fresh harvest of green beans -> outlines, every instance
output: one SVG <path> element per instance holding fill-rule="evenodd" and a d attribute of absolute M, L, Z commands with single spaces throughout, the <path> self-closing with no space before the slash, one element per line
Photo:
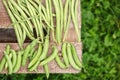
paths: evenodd
<path fill-rule="evenodd" d="M 54 60 L 55 60 L 56 64 L 62 69 L 66 69 L 70 67 L 71 66 L 76 70 L 81 70 L 82 66 L 81 60 L 78 57 L 76 48 L 72 42 L 66 41 L 67 36 L 69 28 L 70 28 L 70 22 L 72 21 L 74 25 L 75 31 L 77 33 L 78 43 L 80 40 L 80 32 L 77 18 L 78 14 L 77 9 L 79 0 L 66 0 L 64 5 L 62 0 L 45 0 L 45 4 L 43 4 L 42 0 L 3 0 L 3 3 L 9 15 L 12 22 L 13 28 L 14 28 L 18 44 L 20 49 L 18 50 L 14 50 L 9 44 L 7 45 L 6 46 L 3 57 L 0 62 L 0 71 L 1 73 L 4 69 L 4 66 L 6 70 L 7 68 L 8 74 L 17 73 L 18 73 L 21 68 L 22 67 L 26 67 L 27 65 L 28 72 L 35 71 L 37 71 L 38 67 L 43 67 L 44 70 L 46 74 L 47 79 L 48 78 L 50 73 L 49 67 L 49 63 Z M 29 38 L 31 41 L 31 43 L 29 43 L 25 46 L 23 45 L 25 42 L 26 38 Z M 59 55 L 59 51 L 57 46 L 61 46 L 61 54 L 62 56 Z M 51 39 L 54 44 L 51 44 Z M 48 57 L 48 53 L 50 53 L 50 54 Z M 48 51 L 51 49 L 51 52 Z"/>

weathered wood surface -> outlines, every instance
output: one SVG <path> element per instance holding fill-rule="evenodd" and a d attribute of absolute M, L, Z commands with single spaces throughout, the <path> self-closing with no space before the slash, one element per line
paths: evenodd
<path fill-rule="evenodd" d="M 0 31 L 0 40 L 4 40 L 3 39 L 11 41 L 9 40 L 13 41 L 13 40 L 15 41 L 16 40 L 14 35 L 12 35 L 13 33 L 13 29 L 12 31 L 8 31 L 7 33 L 8 28 L 7 26 L 11 24 L 10 18 L 9 17 L 2 3 L 2 0 L 0 0 L 0 30 L 4 30 L 2 31 Z M 75 46 L 77 50 L 78 55 L 81 61 L 82 61 L 82 45 L 81 41 L 79 44 L 77 41 L 77 37 L 75 32 L 73 23 L 71 22 L 70 26 L 69 33 L 67 36 L 67 39 L 66 40 L 73 43 Z M 51 61 L 49 64 L 50 72 L 53 73 L 77 73 L 81 71 L 76 70 L 71 67 L 67 69 L 62 69 L 58 67 L 55 61 Z M 42 67 L 38 67 L 38 71 L 36 72 L 28 72 L 27 70 L 27 66 L 25 67 L 21 67 L 21 68 L 18 73 L 44 73 L 44 71 Z M 3 53 L 5 46 L 7 43 L 4 43 L 0 42 L 0 60 L 2 59 Z M 79 28 L 81 28 L 81 16 L 80 7 L 80 3 L 78 7 L 78 14 Z M 18 50 L 19 50 L 19 48 L 17 44 L 18 43 L 9 43 L 13 49 Z M 61 46 L 58 46 L 59 52 L 61 52 L 60 50 Z M 47 54 L 50 54 L 51 50 L 52 49 L 49 49 L 49 53 Z M 3 73 L 6 73 L 6 70 L 4 70 Z M 7 35 L 3 34 L 5 33 L 9 35 Z M 53 44 L 52 41 L 51 44 Z M 61 55 L 61 53 L 58 54 Z"/>

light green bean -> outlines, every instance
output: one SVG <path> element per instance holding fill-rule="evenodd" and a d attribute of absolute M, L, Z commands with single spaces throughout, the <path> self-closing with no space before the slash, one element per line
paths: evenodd
<path fill-rule="evenodd" d="M 67 53 L 69 61 L 70 65 L 71 64 L 74 69 L 79 70 L 81 69 L 76 65 L 76 64 L 74 60 L 72 55 L 71 48 L 70 44 L 68 42 L 67 47 Z"/>
<path fill-rule="evenodd" d="M 76 50 L 73 44 L 71 44 L 72 55 L 75 62 L 80 68 L 82 67 L 82 63 L 81 63 L 76 51 Z"/>
<path fill-rule="evenodd" d="M 58 51 L 55 45 L 54 47 L 53 45 L 52 50 L 53 50 L 51 55 L 45 59 L 41 62 L 40 61 L 40 65 L 44 65 L 51 61 L 55 58 L 58 53 Z"/>
<path fill-rule="evenodd" d="M 59 68 L 66 69 L 67 68 L 64 63 L 63 63 L 58 55 L 56 55 L 55 59 L 56 63 L 61 67 Z"/>
<path fill-rule="evenodd" d="M 19 70 L 21 66 L 22 56 L 23 53 L 20 51 L 19 50 L 17 57 L 16 63 L 13 69 L 14 74 L 15 73 Z"/>
<path fill-rule="evenodd" d="M 67 55 L 67 43 L 65 41 L 62 46 L 62 53 L 63 57 L 66 67 L 69 67 L 69 61 Z"/>
<path fill-rule="evenodd" d="M 33 61 L 30 61 L 29 65 L 28 63 L 28 68 L 29 68 L 35 64 L 38 60 L 41 54 L 42 50 L 42 46 L 43 45 L 39 44 L 38 50 L 36 55 L 35 56 L 32 60 Z"/>
<path fill-rule="evenodd" d="M 10 71 L 7 73 L 12 74 L 13 70 L 12 62 L 9 56 L 5 50 L 4 52 L 5 58 L 9 67 L 8 71 Z"/>

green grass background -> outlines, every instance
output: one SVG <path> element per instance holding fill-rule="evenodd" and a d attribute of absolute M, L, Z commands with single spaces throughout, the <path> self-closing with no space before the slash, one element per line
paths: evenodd
<path fill-rule="evenodd" d="M 120 80 L 120 0 L 81 0 L 82 8 L 82 32 L 83 52 L 83 63 L 84 67 L 81 72 L 82 73 L 76 74 L 50 74 L 50 78 L 48 80 Z M 0 75 L 0 80 L 47 80 L 45 75 L 46 74 L 19 74 L 7 75 L 3 74 L 5 75 Z"/>

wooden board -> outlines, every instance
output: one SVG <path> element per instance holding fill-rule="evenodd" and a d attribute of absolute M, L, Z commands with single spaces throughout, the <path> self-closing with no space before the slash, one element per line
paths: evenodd
<path fill-rule="evenodd" d="M 5 50 L 5 46 L 7 43 L 7 39 L 12 41 L 15 40 L 16 40 L 15 37 L 16 36 L 11 34 L 13 34 L 13 30 L 12 32 L 11 28 L 6 27 L 10 24 L 11 24 L 10 18 L 9 17 L 2 3 L 2 0 L 0 0 L 0 39 L 1 41 L 5 39 L 6 42 L 2 43 L 4 42 L 1 43 L 0 41 L 0 60 L 2 59 L 4 48 Z M 81 42 L 79 43 L 78 44 L 77 39 L 76 32 L 75 32 L 73 23 L 71 22 L 70 26 L 69 33 L 67 36 L 67 39 L 66 40 L 74 44 L 77 50 L 78 55 L 81 61 L 82 61 L 82 44 Z M 58 67 L 55 61 L 51 61 L 49 64 L 50 72 L 53 73 L 77 73 L 81 71 L 76 70 L 71 67 L 67 69 L 62 69 Z M 27 66 L 25 67 L 21 67 L 21 68 L 18 73 L 44 73 L 44 71 L 42 67 L 38 67 L 38 71 L 36 72 L 28 72 L 27 70 Z M 79 27 L 81 30 L 81 15 L 80 8 L 80 4 L 79 4 L 78 8 L 78 12 L 79 16 L 78 14 Z M 18 44 L 16 43 L 9 43 L 13 49 L 18 50 L 19 50 Z M 60 49 L 61 51 L 61 46 L 58 46 L 59 52 L 61 52 Z M 51 50 L 52 49 L 49 49 L 49 53 L 47 54 L 50 54 Z M 5 70 L 1 73 L 6 73 L 6 70 Z M 50 44 L 53 44 L 51 40 Z M 28 43 L 23 44 L 25 45 Z M 58 54 L 61 55 L 61 53 Z M 2 30 L 4 31 L 1 31 Z M 5 33 L 7 34 L 4 34 Z"/>

